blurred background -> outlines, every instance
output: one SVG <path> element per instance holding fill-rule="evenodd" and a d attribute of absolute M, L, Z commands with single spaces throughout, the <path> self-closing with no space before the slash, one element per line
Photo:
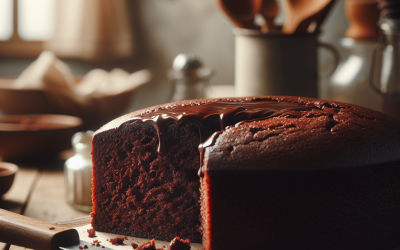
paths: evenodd
<path fill-rule="evenodd" d="M 172 101 L 203 98 L 256 96 L 263 95 L 284 95 L 313 97 L 350 103 L 381 111 L 400 118 L 400 81 L 397 37 L 400 33 L 400 2 L 393 0 L 246 0 L 241 1 L 213 0 L 194 1 L 184 0 L 34 0 L 0 0 L 0 133 L 4 131 L 51 130 L 56 126 L 67 127 L 76 131 L 95 130 L 120 115 L 143 108 Z M 28 116 L 33 114 L 55 114 L 73 116 L 83 121 L 73 122 L 52 117 Z M 28 146 L 26 151 L 36 156 L 55 148 L 56 143 L 49 140 L 46 147 L 31 151 Z M 0 141 L 0 156 L 6 159 L 11 148 L 3 135 Z M 21 159 L 21 145 L 15 142 L 15 158 Z M 68 140 L 63 144 L 70 146 L 71 131 L 67 135 Z M 49 126 L 50 121 L 58 122 L 63 123 Z M 8 124 L 5 130 L 1 124 Z"/>
<path fill-rule="evenodd" d="M 169 85 L 167 74 L 175 57 L 181 53 L 194 52 L 201 60 L 206 67 L 214 69 L 217 73 L 211 80 L 210 85 L 234 85 L 235 53 L 235 38 L 232 32 L 234 25 L 218 7 L 214 0 L 195 1 L 181 0 L 154 0 L 120 1 L 125 8 L 112 1 L 106 1 L 102 4 L 87 0 L 84 6 L 77 1 L 49 0 L 1 0 L 0 13 L 0 77 L 17 76 L 35 60 L 44 49 L 52 50 L 64 62 L 69 66 L 75 75 L 82 76 L 92 69 L 97 68 L 108 70 L 120 68 L 130 73 L 143 69 L 150 69 L 153 77 L 150 83 L 141 86 L 138 93 L 126 109 L 126 112 L 170 101 L 168 97 Z M 348 27 L 348 22 L 344 12 L 344 0 L 337 0 L 323 24 L 320 40 L 328 42 L 340 49 L 339 43 Z M 325 68 L 332 67 L 332 56 L 320 48 L 320 67 Z M 81 47 L 85 46 L 99 48 L 91 54 L 78 51 L 63 45 L 71 42 Z M 95 18 L 96 12 L 111 8 L 119 9 L 123 16 L 104 15 L 100 18 Z M 282 24 L 285 18 L 280 1 L 280 7 L 275 23 Z M 120 29 L 107 34 L 107 18 Z M 121 53 L 104 48 L 118 44 L 126 46 Z M 76 26 L 85 26 L 86 31 L 75 31 Z M 102 33 L 93 29 L 105 29 Z"/>

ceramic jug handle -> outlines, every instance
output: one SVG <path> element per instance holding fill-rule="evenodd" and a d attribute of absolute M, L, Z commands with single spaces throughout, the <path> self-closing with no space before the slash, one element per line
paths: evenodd
<path fill-rule="evenodd" d="M 372 90 L 379 94 L 383 94 L 378 86 L 379 86 L 375 81 L 375 79 L 379 79 L 379 74 L 380 70 L 376 68 L 382 65 L 381 64 L 382 49 L 379 43 L 374 47 L 372 56 L 370 72 L 369 77 L 369 83 Z M 378 54 L 379 52 L 379 56 Z"/>
<path fill-rule="evenodd" d="M 334 71 L 335 71 L 339 64 L 340 57 L 338 52 L 335 47 L 327 43 L 322 42 L 318 42 L 318 46 L 319 46 L 326 49 L 331 52 L 333 56 L 333 60 L 334 66 L 331 71 L 326 75 L 328 76 L 332 75 Z"/>

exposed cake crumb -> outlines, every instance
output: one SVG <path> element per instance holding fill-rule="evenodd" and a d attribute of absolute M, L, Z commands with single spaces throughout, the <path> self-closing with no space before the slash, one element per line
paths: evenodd
<path fill-rule="evenodd" d="M 138 246 L 137 250 L 157 250 L 155 244 L 155 239 L 152 239 L 152 240 L 146 243 L 144 243 Z"/>
<path fill-rule="evenodd" d="M 88 249 L 88 246 L 86 245 L 85 244 L 83 248 L 85 249 Z"/>
<path fill-rule="evenodd" d="M 98 237 L 96 235 L 96 230 L 95 232 L 94 228 L 90 228 L 92 229 L 87 229 L 89 239 L 90 238 Z"/>
<path fill-rule="evenodd" d="M 190 244 L 190 240 L 188 239 L 184 240 L 179 238 L 181 237 L 177 236 L 171 241 L 171 242 L 169 246 L 168 250 L 189 250 L 191 249 Z"/>
<path fill-rule="evenodd" d="M 132 248 L 135 249 L 139 246 L 135 243 L 131 243 Z"/>
<path fill-rule="evenodd" d="M 50 227 L 49 230 L 55 230 L 55 227 Z"/>
<path fill-rule="evenodd" d="M 129 238 L 125 237 L 115 237 L 117 238 L 112 238 L 108 241 L 112 244 L 115 245 L 122 245 L 124 244 L 124 240 L 126 240 Z"/>

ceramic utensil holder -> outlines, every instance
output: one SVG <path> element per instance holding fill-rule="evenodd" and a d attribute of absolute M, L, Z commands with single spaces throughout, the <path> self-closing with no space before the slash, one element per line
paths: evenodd
<path fill-rule="evenodd" d="M 299 96 L 310 97 L 318 97 L 318 68 L 317 51 L 318 47 L 324 47 L 333 53 L 336 69 L 339 59 L 338 53 L 332 46 L 318 41 L 318 33 L 308 34 L 294 34 L 290 35 L 277 33 L 264 34 L 256 30 L 252 30 L 235 28 L 233 32 L 235 36 L 235 95 L 239 97 L 248 96 L 273 95 Z"/>

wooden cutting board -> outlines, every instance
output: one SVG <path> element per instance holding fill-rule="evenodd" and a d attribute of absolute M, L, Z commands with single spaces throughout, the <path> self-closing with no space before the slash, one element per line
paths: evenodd
<path fill-rule="evenodd" d="M 124 245 L 112 245 L 108 240 L 112 238 L 121 237 L 125 237 L 124 235 L 120 235 L 108 233 L 100 232 L 96 232 L 97 237 L 93 238 L 89 238 L 87 230 L 92 228 L 90 224 L 90 216 L 84 217 L 73 220 L 57 223 L 61 225 L 71 226 L 75 228 L 78 232 L 81 240 L 88 241 L 86 242 L 92 243 L 96 240 L 101 242 L 100 245 L 113 249 L 122 250 L 133 250 L 131 243 L 135 243 L 138 245 L 145 243 L 152 239 L 147 239 L 127 236 L 128 240 L 124 240 Z M 168 249 L 170 242 L 156 240 L 156 248 Z M 202 245 L 197 243 L 191 243 L 191 250 L 202 250 Z"/>

